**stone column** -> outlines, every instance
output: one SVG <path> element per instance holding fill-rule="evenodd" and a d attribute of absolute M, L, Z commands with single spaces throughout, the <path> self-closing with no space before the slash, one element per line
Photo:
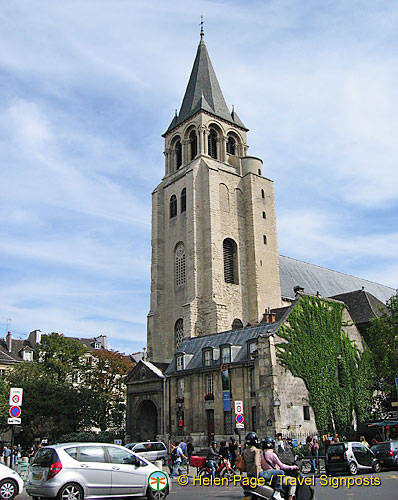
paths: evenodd
<path fill-rule="evenodd" d="M 209 130 L 205 128 L 204 127 L 203 134 L 203 144 L 204 146 L 203 150 L 203 154 L 208 155 L 208 140 Z"/>

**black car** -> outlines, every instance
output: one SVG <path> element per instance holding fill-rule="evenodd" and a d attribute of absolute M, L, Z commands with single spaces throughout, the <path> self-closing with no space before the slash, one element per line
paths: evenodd
<path fill-rule="evenodd" d="M 327 450 L 326 459 L 326 473 L 329 475 L 333 475 L 338 472 L 347 473 L 355 475 L 359 472 L 379 472 L 381 468 L 379 461 L 371 450 L 360 442 L 343 442 L 339 443 L 332 443 Z"/>
<path fill-rule="evenodd" d="M 381 442 L 371 447 L 372 451 L 380 462 L 381 467 L 386 468 L 393 468 L 398 469 L 398 441 L 391 441 Z"/>

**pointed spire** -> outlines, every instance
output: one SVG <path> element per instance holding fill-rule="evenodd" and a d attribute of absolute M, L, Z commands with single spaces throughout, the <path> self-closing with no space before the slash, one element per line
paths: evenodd
<path fill-rule="evenodd" d="M 247 130 L 240 120 L 234 120 L 235 112 L 232 116 L 227 106 L 210 59 L 203 37 L 203 19 L 201 25 L 201 37 L 190 77 L 177 120 L 175 116 L 166 133 L 167 133 L 202 109 L 222 119 L 235 124 Z"/>

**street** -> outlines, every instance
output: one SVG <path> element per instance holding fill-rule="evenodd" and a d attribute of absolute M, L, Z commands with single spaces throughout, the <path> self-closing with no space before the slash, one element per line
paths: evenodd
<path fill-rule="evenodd" d="M 316 500 L 340 500 L 344 499 L 361 500 L 372 500 L 376 499 L 387 500 L 395 500 L 397 497 L 398 475 L 398 471 L 388 471 L 373 475 L 374 478 L 380 479 L 380 486 L 354 486 L 349 488 L 342 486 L 335 488 L 331 486 L 320 486 L 320 479 L 316 479 L 315 494 Z M 242 487 L 233 485 L 225 486 L 201 486 L 192 484 L 192 478 L 190 478 L 190 483 L 186 486 L 180 486 L 176 480 L 173 480 L 173 492 L 168 498 L 175 500 L 179 499 L 184 500 L 188 498 L 191 500 L 197 500 L 205 498 L 226 498 L 240 500 L 242 497 Z M 362 474 L 354 477 L 359 480 L 372 477 L 370 474 Z M 16 497 L 16 500 L 28 500 L 29 498 L 25 493 Z M 346 476 L 338 476 L 338 480 Z M 353 476 L 348 477 L 353 479 Z"/>

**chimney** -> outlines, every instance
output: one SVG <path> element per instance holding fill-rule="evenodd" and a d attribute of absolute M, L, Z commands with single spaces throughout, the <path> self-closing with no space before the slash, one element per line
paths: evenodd
<path fill-rule="evenodd" d="M 12 336 L 11 332 L 8 332 L 7 334 L 6 341 L 6 345 L 9 352 L 13 351 L 12 350 Z"/>
<path fill-rule="evenodd" d="M 267 308 L 264 313 L 263 316 L 262 323 L 272 323 L 276 321 L 276 314 L 272 312 L 271 312 L 270 308 Z"/>
<path fill-rule="evenodd" d="M 33 348 L 37 345 L 36 344 L 41 342 L 41 331 L 39 330 L 33 330 L 35 331 L 31 331 L 29 334 L 28 340 L 30 344 Z"/>

